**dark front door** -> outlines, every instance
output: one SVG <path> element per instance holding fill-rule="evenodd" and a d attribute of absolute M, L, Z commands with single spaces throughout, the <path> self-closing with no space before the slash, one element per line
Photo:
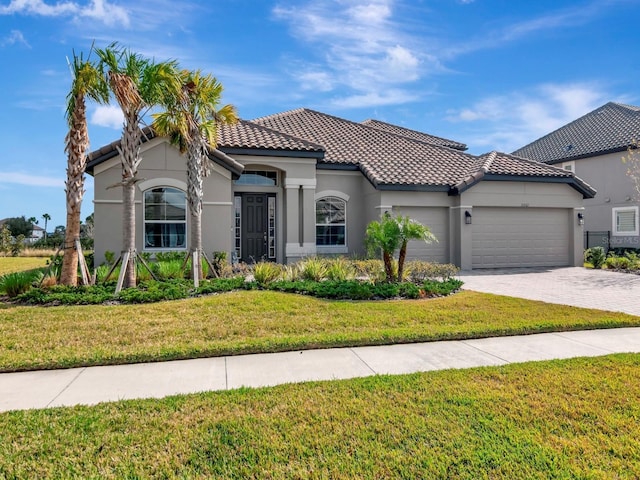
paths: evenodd
<path fill-rule="evenodd" d="M 248 263 L 254 263 L 267 258 L 267 236 L 268 232 L 267 201 L 267 194 L 243 194 L 242 197 L 242 250 L 242 260 Z"/>

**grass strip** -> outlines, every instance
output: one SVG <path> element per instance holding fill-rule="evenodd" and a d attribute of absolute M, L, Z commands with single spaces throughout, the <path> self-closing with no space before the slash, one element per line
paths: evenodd
<path fill-rule="evenodd" d="M 401 343 L 584 329 L 640 326 L 640 317 L 467 291 L 448 297 L 428 300 L 366 301 L 334 301 L 271 291 L 237 291 L 218 295 L 141 305 L 34 307 L 0 305 L 0 372 L 141 362 L 318 348 Z"/>
<path fill-rule="evenodd" d="M 94 406 L 0 413 L 0 478 L 227 478 L 324 478 L 341 479 L 406 478 L 455 479 L 640 478 L 640 355 L 623 354 L 610 356 L 395 376 L 377 376 L 354 380 L 287 385 L 257 390 L 246 389 L 148 400 L 127 401 Z"/>

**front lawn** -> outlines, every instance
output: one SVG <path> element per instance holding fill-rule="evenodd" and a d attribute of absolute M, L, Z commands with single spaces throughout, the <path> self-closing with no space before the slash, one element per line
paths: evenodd
<path fill-rule="evenodd" d="M 271 291 L 237 291 L 217 295 L 140 305 L 33 307 L 0 304 L 0 371 L 12 371 L 126 363 L 330 347 L 385 344 L 596 328 L 640 326 L 640 317 L 619 313 L 599 311 L 466 291 L 447 297 L 427 300 L 357 301 L 334 301 Z"/>
<path fill-rule="evenodd" d="M 0 263 L 0 276 L 10 273 L 34 269 L 46 266 L 48 258 L 40 257 L 2 257 Z"/>
<path fill-rule="evenodd" d="M 238 478 L 325 478 L 338 479 L 393 478 L 457 479 L 640 478 L 640 355 L 613 356 L 395 376 L 377 376 L 354 380 L 287 385 L 257 390 L 246 389 L 149 400 L 108 403 L 96 406 L 0 413 L 0 478 Z"/>

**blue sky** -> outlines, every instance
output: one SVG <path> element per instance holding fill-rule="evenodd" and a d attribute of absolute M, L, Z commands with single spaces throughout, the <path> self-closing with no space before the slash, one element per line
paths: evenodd
<path fill-rule="evenodd" d="M 71 80 L 66 59 L 73 51 L 87 54 L 93 41 L 101 48 L 115 41 L 137 53 L 160 60 L 177 59 L 183 67 L 211 72 L 226 86 L 223 102 L 235 104 L 241 117 L 250 119 L 303 106 L 356 121 L 373 118 L 466 143 L 473 154 L 496 150 L 510 152 L 611 100 L 640 105 L 639 0 L 530 1 L 496 0 L 235 0 L 198 1 L 142 0 L 0 0 L 0 55 L 3 73 L 0 77 L 0 139 L 3 150 L 0 156 L 0 218 L 24 215 L 38 217 L 50 213 L 49 230 L 65 223 L 64 185 L 66 162 L 64 150 L 66 97 Z M 122 119 L 117 107 L 89 105 L 91 151 L 119 138 Z M 93 184 L 89 176 L 82 218 L 92 213 Z"/>

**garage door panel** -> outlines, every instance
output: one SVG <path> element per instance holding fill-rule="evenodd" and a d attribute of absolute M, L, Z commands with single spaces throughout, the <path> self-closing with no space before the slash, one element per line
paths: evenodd
<path fill-rule="evenodd" d="M 490 268 L 536 266 L 560 266 L 569 265 L 569 227 L 565 210 L 545 208 L 478 208 L 473 210 L 472 268 Z"/>

